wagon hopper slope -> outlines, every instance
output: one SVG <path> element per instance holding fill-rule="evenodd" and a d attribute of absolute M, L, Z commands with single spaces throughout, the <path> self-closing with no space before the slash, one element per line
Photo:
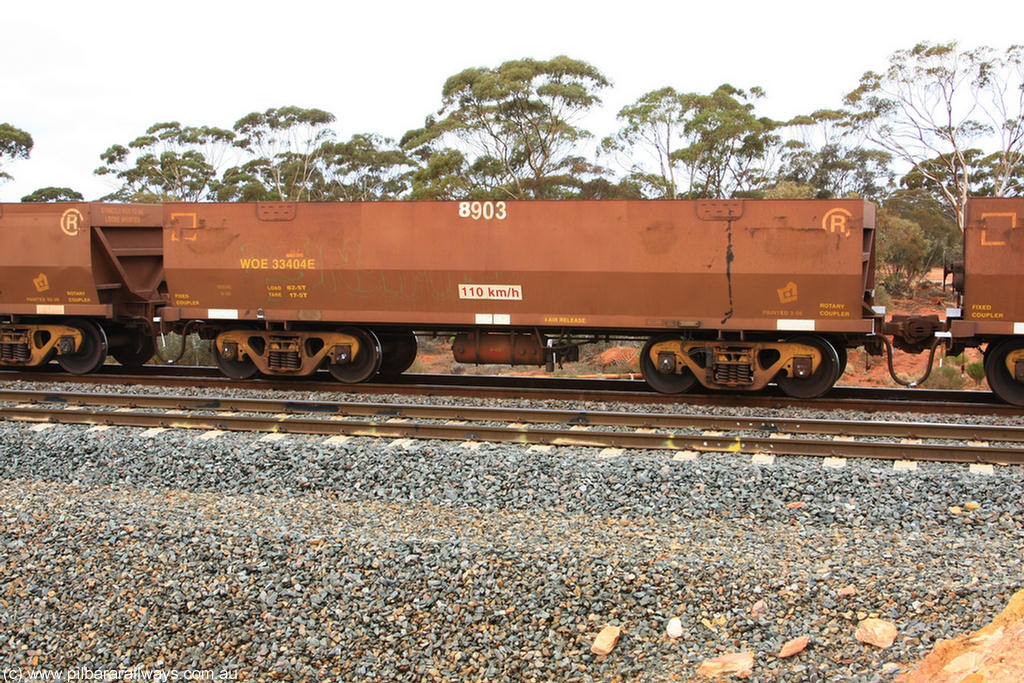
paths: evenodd
<path fill-rule="evenodd" d="M 125 365 L 142 365 L 154 354 L 152 320 L 163 302 L 162 211 L 159 206 L 88 203 L 0 205 L 0 354 L 0 366 L 35 366 L 56 358 L 66 371 L 85 374 L 101 366 L 109 352 Z"/>

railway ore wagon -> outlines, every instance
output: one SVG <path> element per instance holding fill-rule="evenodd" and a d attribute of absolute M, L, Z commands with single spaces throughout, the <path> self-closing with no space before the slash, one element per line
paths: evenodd
<path fill-rule="evenodd" d="M 1024 406 L 1024 224 L 1024 198 L 973 198 L 968 201 L 964 237 L 964 262 L 954 267 L 954 288 L 962 294 L 962 306 L 959 317 L 951 320 L 950 329 L 955 345 L 986 345 L 984 361 L 987 379 L 994 392 L 1009 403 Z"/>
<path fill-rule="evenodd" d="M 872 309 L 874 206 L 862 201 L 603 201 L 167 204 L 164 208 L 164 257 L 169 299 L 162 318 L 169 322 L 203 321 L 202 332 L 214 340 L 219 366 L 230 376 L 306 374 L 326 365 L 334 376 L 347 383 L 406 370 L 416 356 L 416 331 L 452 335 L 455 360 L 466 363 L 550 364 L 574 357 L 581 343 L 604 337 L 642 340 L 641 367 L 648 382 L 661 392 L 682 392 L 698 381 L 706 387 L 757 390 L 774 381 L 794 396 L 815 396 L 830 388 L 844 367 L 847 345 L 860 345 L 874 332 L 878 314 Z"/>
<path fill-rule="evenodd" d="M 135 366 L 145 363 L 154 353 L 152 319 L 163 302 L 162 230 L 163 214 L 161 206 L 90 203 L 28 204 L 0 204 L 0 367 L 37 366 L 56 357 L 62 368 L 73 373 L 89 373 L 103 364 L 109 351 L 121 364 Z"/>

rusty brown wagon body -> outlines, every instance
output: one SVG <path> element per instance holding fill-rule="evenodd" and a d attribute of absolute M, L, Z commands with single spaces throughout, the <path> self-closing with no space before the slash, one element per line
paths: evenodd
<path fill-rule="evenodd" d="M 406 347 L 412 329 L 456 332 L 456 357 L 467 362 L 543 362 L 572 347 L 571 338 L 583 334 L 609 334 L 660 339 L 646 350 L 647 370 L 655 379 L 690 374 L 709 386 L 757 389 L 778 375 L 811 375 L 821 363 L 874 332 L 877 315 L 872 308 L 874 206 L 862 201 L 610 201 L 165 204 L 164 256 L 169 298 L 163 313 L 165 321 L 203 320 L 215 331 L 230 372 L 307 373 L 324 363 L 340 371 L 379 337 L 386 362 L 388 345 Z"/>
<path fill-rule="evenodd" d="M 950 330 L 954 344 L 972 346 L 986 343 L 985 368 L 989 383 L 995 392 L 1009 402 L 1024 406 L 1024 223 L 1024 198 L 973 198 L 968 201 L 964 237 L 964 261 L 955 269 L 954 286 L 962 295 L 962 308 L 951 316 Z"/>
<path fill-rule="evenodd" d="M 163 303 L 162 210 L 159 206 L 88 203 L 64 203 L 60 204 L 0 204 L 0 315 L 7 319 L 0 327 L 0 366 L 37 365 L 55 357 L 70 372 L 89 372 L 102 364 L 108 351 L 127 364 L 142 364 L 152 356 L 152 319 Z"/>

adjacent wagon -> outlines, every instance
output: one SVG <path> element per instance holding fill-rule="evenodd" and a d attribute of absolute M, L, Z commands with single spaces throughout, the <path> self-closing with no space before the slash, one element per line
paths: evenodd
<path fill-rule="evenodd" d="M 0 320 L 0 366 L 40 365 L 54 358 L 69 372 L 88 373 L 101 366 L 109 353 L 125 365 L 142 365 L 154 355 L 154 317 L 165 301 L 163 288 L 163 209 L 159 206 L 90 203 L 48 204 L 0 204 Z"/>

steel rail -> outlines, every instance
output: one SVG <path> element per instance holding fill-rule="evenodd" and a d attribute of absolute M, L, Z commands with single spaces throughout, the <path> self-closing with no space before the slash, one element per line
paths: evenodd
<path fill-rule="evenodd" d="M 57 406 L 119 406 L 141 409 L 174 409 L 257 413 L 330 415 L 348 417 L 393 418 L 543 424 L 560 424 L 611 427 L 718 430 L 763 433 L 779 435 L 798 434 L 841 435 L 850 436 L 1024 443 L 1024 425 L 975 425 L 946 423 L 808 419 L 780 417 L 753 417 L 629 412 L 594 410 L 584 411 L 498 407 L 462 406 L 268 399 L 262 398 L 213 397 L 93 393 L 58 393 L 38 391 L 0 389 L 0 401 Z"/>
<path fill-rule="evenodd" d="M 706 451 L 761 454 L 859 458 L 906 459 L 969 463 L 1024 464 L 1024 449 L 1006 446 L 945 444 L 912 444 L 888 442 L 787 439 L 717 435 L 689 435 L 647 431 L 629 432 L 588 429 L 584 430 L 528 427 L 524 425 L 503 425 L 375 421 L 300 417 L 288 414 L 259 416 L 155 413 L 129 411 L 42 407 L 0 406 L 0 418 L 16 421 L 116 426 L 176 428 L 248 432 L 272 432 L 302 434 L 473 441 L 606 448 Z"/>
<path fill-rule="evenodd" d="M 79 376 L 41 369 L 22 371 L 0 370 L 0 380 L 94 384 L 135 384 L 155 386 L 208 386 L 221 389 L 228 388 L 361 394 L 401 394 L 522 398 L 541 400 L 592 401 L 634 403 L 700 405 L 727 407 L 783 408 L 799 406 L 824 410 L 844 410 L 993 415 L 1024 415 L 1024 408 L 1005 404 L 988 392 L 835 386 L 826 396 L 816 399 L 792 399 L 773 389 L 755 394 L 739 393 L 693 393 L 666 395 L 654 392 L 641 380 L 561 378 L 520 376 L 458 375 L 404 375 L 393 383 L 372 382 L 354 385 L 342 384 L 321 374 L 304 378 L 263 378 L 248 380 L 234 380 L 224 377 L 215 369 L 204 367 L 150 366 L 126 373 L 118 366 L 107 366 L 97 373 Z"/>

